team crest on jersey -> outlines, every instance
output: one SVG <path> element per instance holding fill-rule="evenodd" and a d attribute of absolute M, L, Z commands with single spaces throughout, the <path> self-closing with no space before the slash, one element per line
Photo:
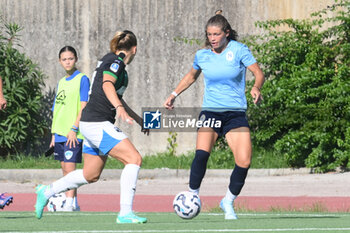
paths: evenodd
<path fill-rule="evenodd" d="M 120 65 L 116 63 L 112 63 L 110 67 L 110 70 L 116 73 L 118 70 L 119 66 Z"/>
<path fill-rule="evenodd" d="M 229 51 L 226 55 L 226 60 L 228 61 L 232 61 L 234 57 L 234 55 L 232 51 Z"/>
<path fill-rule="evenodd" d="M 69 150 L 65 152 L 65 157 L 68 161 L 69 160 L 72 158 L 73 154 L 73 152 Z"/>

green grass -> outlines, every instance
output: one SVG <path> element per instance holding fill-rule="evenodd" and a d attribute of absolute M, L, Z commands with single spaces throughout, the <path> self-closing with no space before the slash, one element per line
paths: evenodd
<path fill-rule="evenodd" d="M 131 233 L 140 232 L 174 233 L 193 232 L 270 232 L 296 233 L 294 232 L 313 233 L 325 232 L 332 233 L 344 233 L 350 231 L 350 213 L 304 213 L 296 212 L 290 213 L 286 212 L 282 213 L 243 213 L 239 214 L 239 220 L 230 221 L 224 220 L 223 213 L 202 213 L 197 217 L 191 220 L 182 220 L 173 213 L 141 213 L 138 215 L 148 218 L 148 223 L 140 225 L 120 225 L 115 223 L 116 213 L 108 212 L 100 212 L 46 213 L 41 220 L 35 220 L 33 212 L 10 212 L 2 211 L 0 214 L 0 232 L 59 232 L 63 233 L 82 232 L 100 233 L 107 232 L 127 232 Z"/>
<path fill-rule="evenodd" d="M 0 169 L 56 169 L 60 168 L 60 163 L 54 160 L 53 157 L 46 157 L 42 155 L 36 157 L 32 156 L 17 155 L 15 156 L 11 156 L 5 159 L 0 157 Z M 177 169 L 190 169 L 192 161 L 194 157 L 194 152 L 190 152 L 188 153 L 177 156 L 173 156 L 168 153 L 160 153 L 156 155 L 148 155 L 143 157 L 143 163 L 142 167 L 145 169 L 164 168 Z M 254 149 L 253 158 L 251 168 L 286 168 L 288 166 L 283 156 L 276 155 L 273 151 L 269 150 L 259 149 Z M 232 152 L 228 149 L 214 149 L 211 154 L 208 164 L 208 169 L 231 169 L 234 165 L 234 160 Z M 107 161 L 105 169 L 119 169 L 123 168 L 123 164 L 114 159 L 110 158 Z M 79 168 L 83 167 L 81 163 L 78 167 Z"/>

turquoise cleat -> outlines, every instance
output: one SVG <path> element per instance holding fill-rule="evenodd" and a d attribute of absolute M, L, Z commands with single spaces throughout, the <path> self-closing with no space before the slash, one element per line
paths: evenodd
<path fill-rule="evenodd" d="M 48 204 L 48 200 L 50 200 L 46 198 L 44 194 L 45 190 L 49 187 L 45 185 L 38 185 L 36 188 L 37 200 L 36 198 L 35 210 L 36 218 L 41 219 L 41 218 L 43 214 L 44 207 Z"/>
<path fill-rule="evenodd" d="M 223 198 L 220 203 L 220 207 L 225 213 L 225 219 L 228 220 L 233 220 L 238 219 L 236 215 L 233 207 L 233 203 L 231 202 L 226 201 L 225 198 Z"/>
<path fill-rule="evenodd" d="M 116 220 L 117 223 L 120 224 L 129 224 L 131 223 L 136 224 L 140 224 L 148 222 L 146 218 L 136 216 L 133 212 L 130 213 L 124 216 L 118 216 Z"/>

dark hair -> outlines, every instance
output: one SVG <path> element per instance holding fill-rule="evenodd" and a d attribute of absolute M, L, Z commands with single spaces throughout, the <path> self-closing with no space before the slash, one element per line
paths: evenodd
<path fill-rule="evenodd" d="M 110 51 L 114 53 L 118 50 L 130 50 L 132 47 L 137 45 L 137 40 L 135 35 L 133 32 L 126 30 L 122 31 L 117 31 L 116 33 L 110 42 Z"/>
<path fill-rule="evenodd" d="M 64 46 L 59 52 L 59 60 L 61 55 L 63 52 L 69 51 L 73 53 L 77 61 L 78 58 L 76 50 L 71 46 Z"/>
<path fill-rule="evenodd" d="M 221 15 L 222 11 L 223 10 L 217 10 L 215 13 L 216 15 L 210 18 L 207 23 L 205 27 L 205 38 L 206 36 L 205 46 L 210 46 L 210 44 L 207 35 L 207 28 L 210 26 L 216 26 L 221 28 L 225 33 L 228 31 L 229 31 L 229 35 L 228 35 L 227 39 L 237 41 L 237 39 L 238 35 L 236 31 L 232 29 L 229 23 L 225 17 Z"/>

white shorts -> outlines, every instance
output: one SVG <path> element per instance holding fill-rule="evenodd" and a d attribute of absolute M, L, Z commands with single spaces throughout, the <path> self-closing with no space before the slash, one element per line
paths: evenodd
<path fill-rule="evenodd" d="M 108 121 L 100 122 L 86 122 L 80 121 L 79 125 L 80 131 L 84 135 L 83 146 L 83 153 L 94 155 L 107 155 L 110 150 L 116 145 L 120 142 L 127 137 L 120 129 Z"/>

